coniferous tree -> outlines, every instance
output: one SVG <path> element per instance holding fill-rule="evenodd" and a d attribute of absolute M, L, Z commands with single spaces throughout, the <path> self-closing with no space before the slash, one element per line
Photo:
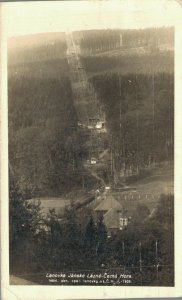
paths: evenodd
<path fill-rule="evenodd" d="M 100 216 L 99 221 L 97 225 L 97 253 L 98 255 L 103 254 L 104 250 L 105 252 L 107 237 L 107 233 L 106 228 L 103 222 L 103 217 L 101 217 Z"/>
<path fill-rule="evenodd" d="M 16 271 L 22 268 L 23 269 L 34 268 L 36 263 L 35 261 L 31 264 L 34 256 L 35 258 L 34 247 L 37 236 L 37 230 L 39 226 L 39 222 L 41 218 L 41 214 L 40 203 L 35 203 L 25 200 L 22 194 L 19 190 L 16 184 L 15 180 L 10 178 L 9 208 L 10 222 L 10 255 L 10 271 Z"/>
<path fill-rule="evenodd" d="M 85 230 L 84 241 L 84 247 L 86 252 L 90 253 L 95 255 L 96 251 L 97 238 L 97 234 L 96 227 L 94 223 L 93 217 L 91 216 L 89 221 L 87 225 Z"/>

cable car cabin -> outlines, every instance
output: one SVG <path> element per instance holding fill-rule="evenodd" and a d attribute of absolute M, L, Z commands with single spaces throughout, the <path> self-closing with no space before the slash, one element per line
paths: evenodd
<path fill-rule="evenodd" d="M 90 163 L 92 165 L 98 164 L 97 163 L 97 162 L 96 158 L 92 157 L 91 156 Z"/>
<path fill-rule="evenodd" d="M 104 129 L 105 127 L 105 123 L 102 121 L 100 121 L 96 123 L 95 128 L 96 129 Z"/>
<path fill-rule="evenodd" d="M 105 186 L 105 191 L 110 191 L 111 187 L 109 186 Z"/>
<path fill-rule="evenodd" d="M 102 133 L 106 132 L 105 123 L 106 122 L 102 121 L 98 118 L 90 118 L 89 120 L 88 129 L 92 130 L 92 129 L 96 130 L 101 133 L 104 132 Z"/>
<path fill-rule="evenodd" d="M 105 126 L 105 122 L 98 122 L 95 127 L 95 130 L 100 133 L 106 133 L 107 131 L 106 127 Z"/>

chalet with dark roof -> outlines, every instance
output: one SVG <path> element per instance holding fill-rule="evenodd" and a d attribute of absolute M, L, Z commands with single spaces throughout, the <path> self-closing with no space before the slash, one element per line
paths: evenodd
<path fill-rule="evenodd" d="M 108 235 L 109 236 L 113 233 L 119 230 L 121 230 L 126 226 L 128 225 L 128 218 L 125 214 L 123 207 L 110 193 L 109 193 L 105 195 L 105 197 L 94 210 L 97 218 L 103 217 L 103 220 L 105 225 L 107 229 Z"/>

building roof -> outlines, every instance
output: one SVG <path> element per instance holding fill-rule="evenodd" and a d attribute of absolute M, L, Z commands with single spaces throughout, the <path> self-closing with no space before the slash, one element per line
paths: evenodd
<path fill-rule="evenodd" d="M 26 200 L 29 201 L 27 202 L 38 204 L 40 201 L 41 213 L 45 216 L 46 216 L 50 209 L 55 209 L 55 213 L 63 213 L 66 207 L 69 207 L 71 204 L 71 200 L 69 199 L 57 197 L 44 197 L 40 198 L 34 198 Z"/>
<path fill-rule="evenodd" d="M 114 228 L 118 229 L 119 227 L 119 216 L 117 210 L 113 208 L 111 208 L 104 216 L 104 222 L 105 226 L 109 229 L 116 229 Z"/>
<path fill-rule="evenodd" d="M 121 204 L 116 200 L 114 198 L 111 194 L 107 194 L 105 199 L 101 201 L 101 202 L 95 209 L 95 211 L 108 211 L 113 208 L 117 211 L 121 211 L 123 210 Z"/>

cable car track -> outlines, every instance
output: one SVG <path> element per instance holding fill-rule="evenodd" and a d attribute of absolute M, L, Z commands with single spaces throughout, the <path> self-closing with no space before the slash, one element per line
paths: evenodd
<path fill-rule="evenodd" d="M 103 133 L 106 134 L 105 124 L 105 120 L 103 112 L 101 111 L 101 107 L 95 91 L 92 85 L 88 82 L 87 75 L 82 65 L 80 58 L 80 46 L 75 44 L 73 37 L 72 32 L 66 32 L 67 52 L 67 58 L 70 70 L 70 74 L 73 96 L 78 119 L 78 127 L 84 131 L 86 129 L 89 133 L 87 137 L 89 142 L 89 158 L 90 164 L 86 164 L 84 167 L 91 175 L 93 177 L 103 185 L 106 186 L 104 179 L 97 174 L 97 170 L 93 170 L 94 166 L 90 166 L 98 163 L 96 158 L 94 162 L 96 163 L 92 164 L 93 157 L 95 157 L 95 153 L 105 152 L 104 144 L 102 136 Z"/>

